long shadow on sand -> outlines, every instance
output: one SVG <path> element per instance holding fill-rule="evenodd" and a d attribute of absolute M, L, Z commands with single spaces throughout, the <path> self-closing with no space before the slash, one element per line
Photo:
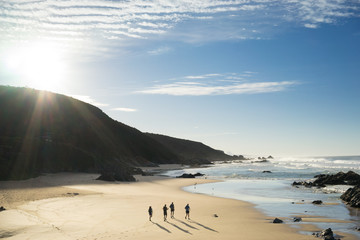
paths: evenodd
<path fill-rule="evenodd" d="M 192 235 L 193 234 L 188 231 L 189 230 L 184 229 L 173 223 L 166 221 L 166 223 L 167 223 L 184 232 L 185 233 Z"/>
<path fill-rule="evenodd" d="M 197 230 L 199 230 L 199 229 L 181 220 L 175 218 L 174 220 L 175 220 L 181 223 L 190 228 Z"/>
<path fill-rule="evenodd" d="M 151 222 L 157 226 L 161 229 L 169 233 L 171 233 L 171 231 L 166 228 L 155 222 Z"/>
<path fill-rule="evenodd" d="M 189 220 L 189 222 L 196 224 L 199 226 L 203 227 L 205 229 L 210 230 L 208 231 L 219 232 L 215 230 L 202 224 L 197 222 L 193 220 Z"/>

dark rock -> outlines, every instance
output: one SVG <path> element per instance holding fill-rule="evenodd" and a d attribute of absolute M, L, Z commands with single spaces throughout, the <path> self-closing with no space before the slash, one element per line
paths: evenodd
<path fill-rule="evenodd" d="M 273 223 L 283 223 L 283 220 L 276 218 L 273 220 Z"/>
<path fill-rule="evenodd" d="M 292 186 L 296 186 L 301 185 L 307 187 L 324 187 L 327 185 L 360 185 L 360 175 L 352 171 L 348 171 L 347 173 L 339 172 L 335 174 L 331 175 L 326 174 L 322 174 L 314 176 L 316 180 L 312 182 L 301 181 L 303 182 L 293 182 Z"/>
<path fill-rule="evenodd" d="M 136 180 L 132 175 L 132 169 L 116 164 L 117 165 L 113 164 L 105 166 L 104 166 L 102 170 L 101 171 L 101 175 L 95 180 L 112 181 L 124 181 L 129 182 L 136 181 Z"/>
<path fill-rule="evenodd" d="M 356 227 L 355 230 L 360 231 L 360 227 Z"/>
<path fill-rule="evenodd" d="M 334 185 L 359 185 L 360 183 L 360 175 L 352 171 L 348 171 L 347 173 L 339 172 L 337 174 L 331 175 L 327 175 L 323 174 L 315 176 L 317 178 L 314 182 L 314 185 L 323 185 L 327 184 Z"/>
<path fill-rule="evenodd" d="M 140 168 L 133 168 L 132 170 L 132 174 L 137 175 L 142 175 L 144 173 L 142 169 Z"/>
<path fill-rule="evenodd" d="M 274 158 L 270 155 L 266 158 L 268 159 L 272 159 Z"/>
<path fill-rule="evenodd" d="M 300 182 L 295 182 L 295 180 L 292 184 L 292 186 L 302 186 L 310 188 L 310 187 L 314 187 L 315 185 L 311 182 L 302 181 Z"/>
<path fill-rule="evenodd" d="M 201 173 L 197 172 L 199 173 L 194 174 L 195 177 L 203 176 L 206 175 Z"/>
<path fill-rule="evenodd" d="M 261 173 L 273 173 L 270 171 L 264 171 Z"/>
<path fill-rule="evenodd" d="M 313 204 L 320 205 L 323 203 L 321 200 L 316 200 L 312 202 Z"/>
<path fill-rule="evenodd" d="M 177 176 L 177 178 L 194 178 L 200 176 L 204 176 L 204 174 L 198 173 L 194 174 L 188 173 L 190 174 L 187 173 L 182 174 L 181 176 Z"/>
<path fill-rule="evenodd" d="M 352 207 L 360 208 L 360 185 L 356 186 L 352 188 L 349 188 L 340 198 L 344 201 L 349 205 Z"/>
<path fill-rule="evenodd" d="M 177 178 L 195 178 L 195 175 L 194 175 L 190 173 L 190 174 L 185 173 L 180 176 L 177 176 Z"/>
<path fill-rule="evenodd" d="M 217 218 L 219 216 L 216 214 L 212 215 Z"/>
<path fill-rule="evenodd" d="M 302 218 L 300 217 L 294 217 L 293 220 L 293 222 L 301 222 L 302 220 Z"/>
<path fill-rule="evenodd" d="M 334 236 L 333 232 L 331 228 L 327 228 L 329 229 L 325 229 L 320 232 L 316 233 L 314 233 L 312 234 L 319 238 L 321 238 L 325 240 L 337 240 L 334 237 Z"/>
<path fill-rule="evenodd" d="M 0 208 L 0 212 L 3 211 L 7 210 L 2 206 Z"/>
<path fill-rule="evenodd" d="M 145 176 L 153 176 L 153 174 L 149 172 L 144 172 L 140 175 Z"/>

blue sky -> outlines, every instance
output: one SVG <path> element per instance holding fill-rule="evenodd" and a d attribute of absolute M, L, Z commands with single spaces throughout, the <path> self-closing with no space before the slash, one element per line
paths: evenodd
<path fill-rule="evenodd" d="M 166 1 L 113 1 L 99 0 L 33 1 L 14 0 L 0 2 L 0 85 L 25 86 L 53 91 L 75 97 L 99 107 L 112 118 L 146 132 L 158 133 L 186 139 L 196 140 L 231 154 L 260 155 L 360 155 L 360 82 L 360 1 L 332 0 L 276 0 L 190 1 L 186 0 Z"/>

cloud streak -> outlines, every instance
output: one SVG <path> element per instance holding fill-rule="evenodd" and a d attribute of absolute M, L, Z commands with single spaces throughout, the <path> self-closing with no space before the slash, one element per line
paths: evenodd
<path fill-rule="evenodd" d="M 263 93 L 278 92 L 287 90 L 291 87 L 298 84 L 297 82 L 293 81 L 265 82 L 257 82 L 240 80 L 236 81 L 227 81 L 226 79 L 238 74 L 231 73 L 233 74 L 209 74 L 198 76 L 191 76 L 191 80 L 197 79 L 201 79 L 201 82 L 176 81 L 172 83 L 157 85 L 144 90 L 137 91 L 136 93 L 145 94 L 170 95 L 177 96 L 199 96 L 220 95 L 243 94 L 256 94 Z M 183 78 L 188 80 L 189 76 Z"/>
<path fill-rule="evenodd" d="M 118 108 L 112 108 L 111 110 L 115 111 L 130 112 L 136 112 L 137 110 L 138 109 L 128 108 L 120 107 Z"/>
<path fill-rule="evenodd" d="M 200 42 L 235 39 L 257 39 L 265 37 L 274 27 L 286 23 L 301 25 L 308 28 L 317 28 L 324 24 L 332 24 L 342 19 L 352 17 L 359 17 L 360 2 L 353 0 L 290 0 L 207 0 L 199 1 L 179 0 L 175 1 L 153 0 L 112 1 L 108 0 L 85 0 L 81 1 L 71 0 L 64 1 L 50 0 L 27 1 L 19 0 L 6 0 L 1 2 L 0 11 L 0 42 L 27 41 L 34 39 L 49 39 L 63 45 L 74 45 L 74 39 L 79 46 L 89 46 L 81 49 L 87 51 L 95 47 L 105 49 L 112 49 L 114 45 L 119 47 L 134 42 L 133 40 L 164 40 L 191 42 Z"/>

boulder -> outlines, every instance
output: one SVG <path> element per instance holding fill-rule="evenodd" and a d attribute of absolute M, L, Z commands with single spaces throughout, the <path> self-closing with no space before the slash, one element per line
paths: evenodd
<path fill-rule="evenodd" d="M 283 223 L 283 220 L 276 218 L 273 220 L 273 223 Z"/>
<path fill-rule="evenodd" d="M 323 202 L 320 200 L 316 200 L 312 202 L 313 204 L 317 205 L 321 205 Z"/>
<path fill-rule="evenodd" d="M 119 165 L 120 164 L 110 164 L 112 165 L 107 165 L 102 168 L 101 173 L 101 175 L 95 180 L 112 181 L 124 181 L 129 182 L 136 181 L 136 180 L 132 175 L 132 174 L 134 170 L 128 167 Z"/>
<path fill-rule="evenodd" d="M 0 208 L 0 212 L 3 211 L 7 210 L 2 206 Z"/>
<path fill-rule="evenodd" d="M 261 173 L 273 173 L 270 171 L 266 171 L 266 170 Z"/>
<path fill-rule="evenodd" d="M 294 217 L 293 220 L 293 222 L 301 222 L 302 220 L 302 218 L 300 217 Z"/>
<path fill-rule="evenodd" d="M 360 175 L 352 171 L 348 171 L 347 173 L 341 172 L 339 172 L 335 174 L 322 174 L 314 176 L 316 180 L 312 182 L 300 181 L 302 182 L 293 182 L 292 186 L 296 186 L 301 185 L 307 187 L 324 187 L 327 185 L 360 185 Z"/>
<path fill-rule="evenodd" d="M 356 186 L 352 188 L 350 188 L 343 194 L 342 194 L 340 198 L 344 201 L 349 205 L 352 207 L 360 208 L 360 185 Z"/>
<path fill-rule="evenodd" d="M 182 174 L 181 176 L 177 176 L 177 178 L 194 178 L 200 176 L 204 176 L 205 174 L 198 173 L 194 174 L 188 173 L 190 174 L 187 173 Z"/>
<path fill-rule="evenodd" d="M 312 234 L 315 235 L 317 237 L 321 238 L 325 240 L 337 240 L 334 237 L 334 236 L 333 232 L 331 228 L 327 228 L 329 229 L 325 229 L 318 233 L 317 233 Z"/>

